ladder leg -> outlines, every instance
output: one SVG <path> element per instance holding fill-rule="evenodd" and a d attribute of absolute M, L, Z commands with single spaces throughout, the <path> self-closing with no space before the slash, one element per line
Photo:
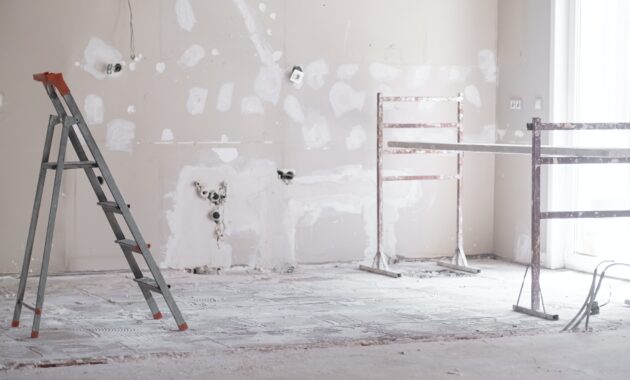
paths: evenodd
<path fill-rule="evenodd" d="M 107 197 L 95 173 L 93 168 L 85 168 L 85 172 L 99 202 L 107 201 Z M 75 128 L 71 128 L 69 134 L 70 141 L 80 161 L 90 161 L 74 129 Z M 155 300 L 151 292 L 140 287 L 144 297 L 150 309 L 152 315 L 154 319 L 161 319 L 162 315 Z M 124 256 L 136 279 L 143 277 L 143 274 L 134 257 L 130 250 L 123 249 Z M 117 240 L 121 240 L 125 238 L 122 230 L 115 215 L 104 210 L 105 215 L 112 229 Z"/>
<path fill-rule="evenodd" d="M 48 161 L 50 153 L 52 138 L 54 134 L 54 127 L 59 122 L 56 116 L 51 115 L 49 119 L 42 160 L 38 180 L 36 192 L 28 234 L 26 247 L 20 276 L 20 280 L 16 297 L 16 301 L 12 323 L 12 327 L 18 327 L 25 293 L 33 247 L 38 220 L 47 169 L 43 165 L 43 163 Z"/>
<path fill-rule="evenodd" d="M 72 126 L 72 120 L 67 117 L 64 121 L 61 137 L 61 141 L 58 154 L 57 165 L 54 182 L 48 223 L 41 268 L 34 317 L 31 335 L 32 338 L 38 338 L 39 328 L 43 306 L 45 289 L 48 271 L 49 262 L 54 231 L 56 214 L 58 206 L 61 184 L 64 167 L 66 148 L 68 139 L 69 131 Z"/>

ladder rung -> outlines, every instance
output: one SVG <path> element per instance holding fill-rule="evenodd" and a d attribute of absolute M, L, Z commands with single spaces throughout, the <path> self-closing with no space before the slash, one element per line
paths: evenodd
<path fill-rule="evenodd" d="M 65 162 L 64 165 L 64 169 L 77 169 L 93 167 L 98 167 L 97 163 L 92 161 L 71 161 L 69 162 Z M 56 162 L 47 162 L 42 164 L 48 169 L 57 169 L 58 163 Z"/>
<path fill-rule="evenodd" d="M 142 287 L 155 292 L 162 293 L 162 291 L 155 280 L 150 278 L 143 277 L 141 278 L 137 278 L 133 280 L 136 282 Z M 170 288 L 170 285 L 167 285 L 168 288 Z"/>
<path fill-rule="evenodd" d="M 116 202 L 108 201 L 104 201 L 106 202 L 98 202 L 97 204 L 103 207 L 104 210 L 107 211 L 115 213 L 122 214 L 122 212 L 120 208 Z M 127 204 L 127 208 L 131 207 L 129 206 L 131 205 Z"/>
<path fill-rule="evenodd" d="M 132 251 L 137 253 L 141 253 L 141 251 L 139 245 L 134 241 L 130 239 L 123 239 L 121 240 L 117 240 L 116 243 L 120 244 L 122 247 L 131 249 Z M 147 248 L 150 248 L 151 244 L 147 243 Z"/>
<path fill-rule="evenodd" d="M 22 301 L 21 303 L 23 307 L 24 307 L 32 311 L 37 315 L 41 315 L 41 310 L 37 309 L 37 308 Z"/>

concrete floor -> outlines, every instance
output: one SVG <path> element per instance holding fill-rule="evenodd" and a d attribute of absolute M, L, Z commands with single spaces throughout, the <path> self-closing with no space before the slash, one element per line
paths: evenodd
<path fill-rule="evenodd" d="M 472 263 L 483 270 L 480 275 L 454 276 L 433 272 L 438 268 L 429 263 L 405 263 L 397 266 L 408 276 L 394 279 L 357 271 L 354 265 L 299 266 L 293 273 L 250 273 L 236 270 L 220 275 L 195 275 L 173 271 L 164 272 L 190 328 L 187 332 L 179 332 L 166 309 L 163 320 L 153 321 L 138 289 L 128 272 L 50 277 L 39 340 L 29 339 L 32 313 L 24 310 L 20 328 L 10 329 L 17 281 L 13 276 L 0 279 L 0 378 L 100 378 L 104 376 L 139 378 L 206 377 L 229 378 L 384 378 L 396 375 L 400 378 L 532 378 L 629 378 L 630 362 L 609 359 L 630 348 L 630 309 L 622 303 L 630 293 L 630 282 L 609 280 L 600 292 L 602 302 L 612 293 L 611 303 L 591 320 L 592 333 L 557 333 L 582 304 L 590 285 L 590 275 L 567 271 L 543 271 L 542 284 L 548 310 L 559 313 L 562 321 L 550 322 L 511 312 L 522 277 L 524 267 L 496 260 L 477 260 Z M 108 363 L 103 365 L 38 368 L 78 363 Z M 36 281 L 30 280 L 28 294 L 34 294 Z"/>

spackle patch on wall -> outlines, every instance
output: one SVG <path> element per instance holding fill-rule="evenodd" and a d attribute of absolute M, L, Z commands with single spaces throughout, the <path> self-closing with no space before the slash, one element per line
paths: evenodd
<path fill-rule="evenodd" d="M 259 58 L 264 66 L 259 72 L 254 84 L 254 91 L 258 97 L 264 101 L 270 102 L 276 105 L 279 101 L 283 78 L 283 70 L 274 59 L 274 50 L 264 38 L 260 31 L 262 28 L 255 15 L 244 0 L 232 0 L 235 5 L 238 9 L 243 19 Z"/>
<path fill-rule="evenodd" d="M 306 146 L 310 149 L 316 149 L 324 147 L 331 139 L 328 122 L 324 116 L 313 110 L 309 110 L 306 115 L 305 121 L 302 127 L 303 138 Z"/>
<path fill-rule="evenodd" d="M 133 141 L 135 137 L 135 124 L 130 121 L 122 119 L 115 119 L 110 121 L 107 125 L 106 147 L 110 150 L 115 151 L 132 152 L 133 146 Z"/>
<path fill-rule="evenodd" d="M 160 74 L 164 72 L 166 68 L 166 64 L 163 62 L 157 62 L 155 66 L 156 72 Z"/>
<path fill-rule="evenodd" d="M 287 115 L 294 121 L 300 124 L 304 123 L 305 117 L 304 112 L 302 106 L 299 101 L 296 97 L 292 95 L 288 95 L 285 99 L 284 104 L 284 109 Z"/>
<path fill-rule="evenodd" d="M 95 37 L 92 37 L 84 51 L 84 59 L 81 66 L 85 71 L 89 73 L 97 79 L 104 79 L 106 76 L 106 65 L 109 64 L 123 61 L 123 57 L 120 51 L 109 45 L 99 38 Z M 110 75 L 110 77 L 119 76 L 121 73 Z"/>
<path fill-rule="evenodd" d="M 274 62 L 274 65 L 268 65 L 261 68 L 254 84 L 254 91 L 259 98 L 273 104 L 277 104 L 280 96 L 282 81 L 282 71 Z"/>
<path fill-rule="evenodd" d="M 347 137 L 345 141 L 347 149 L 350 150 L 355 150 L 359 149 L 363 145 L 367 138 L 364 129 L 361 125 L 355 125 L 352 129 Z"/>
<path fill-rule="evenodd" d="M 394 80 L 398 78 L 401 73 L 401 69 L 386 64 L 378 63 L 371 64 L 369 69 L 370 73 L 374 80 L 381 82 L 389 82 Z"/>
<path fill-rule="evenodd" d="M 463 83 L 466 81 L 472 70 L 470 67 L 450 66 L 441 66 L 438 71 L 438 78 L 440 82 L 445 83 L 451 84 L 456 83 Z"/>
<path fill-rule="evenodd" d="M 196 19 L 193 8 L 188 0 L 177 0 L 175 3 L 175 9 L 178 22 L 181 28 L 187 31 L 191 31 L 196 23 Z"/>
<path fill-rule="evenodd" d="M 213 148 L 212 150 L 216 153 L 221 161 L 225 163 L 229 163 L 233 161 L 238 158 L 238 150 L 235 148 Z"/>
<path fill-rule="evenodd" d="M 408 88 L 413 89 L 419 89 L 425 86 L 429 80 L 432 72 L 432 67 L 424 65 L 410 68 L 407 74 L 407 79 L 406 83 Z"/>
<path fill-rule="evenodd" d="M 472 85 L 470 85 L 465 87 L 464 93 L 466 100 L 473 105 L 477 107 L 481 107 L 482 103 L 480 94 L 476 86 Z"/>
<path fill-rule="evenodd" d="M 234 90 L 234 86 L 235 86 L 233 82 L 229 82 L 223 84 L 220 88 L 217 100 L 217 110 L 220 112 L 226 112 L 230 110 L 232 105 L 232 101 Z"/>
<path fill-rule="evenodd" d="M 188 112 L 192 115 L 199 115 L 204 113 L 207 98 L 208 90 L 204 88 L 194 87 L 189 90 L 189 94 L 188 99 L 186 105 Z"/>
<path fill-rule="evenodd" d="M 479 69 L 487 82 L 496 82 L 497 76 L 497 70 L 495 54 L 490 50 L 482 50 L 478 52 L 478 65 Z"/>
<path fill-rule="evenodd" d="M 161 135 L 161 141 L 165 142 L 169 142 L 174 140 L 174 135 L 172 130 L 167 128 L 165 129 L 163 129 Z"/>
<path fill-rule="evenodd" d="M 311 63 L 306 66 L 305 71 L 306 77 L 306 81 L 312 89 L 317 90 L 324 86 L 325 82 L 325 78 L 329 73 L 329 68 L 326 62 L 322 59 Z"/>
<path fill-rule="evenodd" d="M 343 64 L 338 66 L 337 71 L 337 78 L 340 80 L 344 80 L 348 81 L 354 78 L 354 77 L 357 73 L 359 70 L 359 65 L 357 64 Z"/>
<path fill-rule="evenodd" d="M 338 82 L 330 89 L 329 100 L 337 118 L 348 112 L 355 110 L 359 111 L 362 110 L 364 105 L 366 96 L 364 92 L 355 91 L 351 86 L 343 82 Z"/>
<path fill-rule="evenodd" d="M 254 96 L 250 96 L 242 99 L 241 104 L 241 113 L 244 115 L 252 115 L 256 114 L 263 115 L 264 113 L 264 108 L 261 101 L 258 97 Z"/>
<path fill-rule="evenodd" d="M 84 103 L 84 109 L 86 117 L 86 122 L 90 125 L 94 125 L 103 123 L 104 117 L 104 106 L 103 99 L 99 96 L 94 94 L 90 94 L 86 96 Z"/>
<path fill-rule="evenodd" d="M 4 104 L 4 94 L 2 93 L 0 93 L 0 108 L 2 108 Z"/>
<path fill-rule="evenodd" d="M 204 48 L 199 45 L 195 44 L 187 49 L 182 55 L 178 61 L 178 64 L 183 67 L 193 67 L 197 65 L 206 55 Z"/>

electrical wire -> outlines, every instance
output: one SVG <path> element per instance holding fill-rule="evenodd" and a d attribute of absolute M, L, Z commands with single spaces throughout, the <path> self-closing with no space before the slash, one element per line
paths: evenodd
<path fill-rule="evenodd" d="M 127 0 L 129 9 L 129 16 L 130 38 L 130 59 L 134 62 L 136 57 L 135 38 L 133 20 L 133 13 L 131 4 L 131 0 Z"/>
<path fill-rule="evenodd" d="M 590 289 L 585 301 L 580 309 L 573 319 L 564 327 L 562 331 L 572 330 L 577 328 L 585 318 L 585 331 L 587 331 L 593 304 L 600 289 L 607 270 L 616 266 L 621 266 L 630 267 L 630 264 L 622 263 L 617 263 L 610 260 L 601 262 L 597 265 L 594 271 Z M 601 265 L 609 263 L 601 272 L 599 276 L 599 282 L 597 280 L 598 271 Z"/>

